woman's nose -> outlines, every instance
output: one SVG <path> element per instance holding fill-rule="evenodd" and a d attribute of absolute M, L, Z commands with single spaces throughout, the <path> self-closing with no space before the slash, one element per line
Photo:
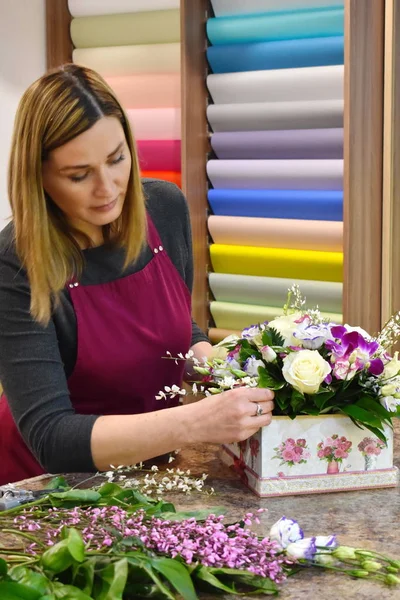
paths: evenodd
<path fill-rule="evenodd" d="M 96 176 L 95 181 L 95 187 L 94 192 L 97 197 L 105 198 L 110 200 L 114 199 L 116 188 L 113 178 L 111 173 L 105 169 L 100 171 Z"/>

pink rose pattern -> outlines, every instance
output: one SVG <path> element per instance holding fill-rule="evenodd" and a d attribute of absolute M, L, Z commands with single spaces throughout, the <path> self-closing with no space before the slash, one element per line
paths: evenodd
<path fill-rule="evenodd" d="M 374 456 L 372 455 L 378 456 L 385 447 L 385 445 L 382 441 L 377 438 L 365 437 L 358 445 L 358 449 L 362 454 L 364 456 Z"/>
<path fill-rule="evenodd" d="M 292 438 L 288 438 L 286 441 L 282 442 L 279 446 L 274 448 L 276 454 L 272 457 L 281 460 L 280 465 L 294 466 L 296 464 L 305 464 L 311 455 L 308 451 L 306 439 L 300 438 L 296 440 Z"/>
<path fill-rule="evenodd" d="M 317 447 L 317 455 L 320 460 L 326 460 L 327 462 L 331 462 L 335 461 L 341 463 L 343 459 L 346 459 L 351 451 L 352 443 L 345 436 L 339 437 L 337 433 L 327 438 L 324 441 L 319 443 Z"/>

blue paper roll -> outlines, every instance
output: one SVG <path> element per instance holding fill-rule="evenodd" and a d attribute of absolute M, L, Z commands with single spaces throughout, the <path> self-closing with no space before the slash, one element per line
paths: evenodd
<path fill-rule="evenodd" d="M 344 64 L 344 36 L 335 37 L 327 37 L 290 40 L 275 42 L 263 42 L 212 46 L 207 49 L 207 55 L 208 61 L 214 73 L 242 72 L 249 71 L 312 67 Z"/>
<path fill-rule="evenodd" d="M 344 8 L 336 8 L 319 10 L 295 11 L 288 13 L 270 13 L 241 16 L 212 18 L 207 20 L 207 33 L 209 40 L 213 45 L 272 41 L 294 39 L 344 35 Z"/>
<path fill-rule="evenodd" d="M 209 189 L 208 194 L 208 199 L 214 215 L 293 219 L 339 221 L 343 221 L 343 191 L 328 191 L 278 190 L 247 190 Z"/>

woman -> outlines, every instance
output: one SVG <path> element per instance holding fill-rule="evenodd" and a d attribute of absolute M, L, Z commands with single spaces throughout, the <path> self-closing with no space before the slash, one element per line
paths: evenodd
<path fill-rule="evenodd" d="M 0 401 L 0 484 L 48 472 L 61 472 L 106 470 L 113 464 L 128 465 L 157 456 L 192 443 L 241 441 L 271 421 L 272 391 L 258 389 L 229 391 L 185 406 L 154 399 L 163 386 L 182 383 L 184 364 L 165 359 L 166 350 L 174 354 L 192 349 L 196 357 L 210 356 L 211 344 L 191 319 L 192 254 L 188 210 L 180 190 L 172 184 L 155 180 L 140 180 L 138 160 L 127 117 L 113 93 L 101 77 L 92 70 L 68 64 L 42 77 L 26 90 L 17 112 L 10 160 L 9 189 L 13 220 L 0 234 L 0 377 L 5 393 Z"/>

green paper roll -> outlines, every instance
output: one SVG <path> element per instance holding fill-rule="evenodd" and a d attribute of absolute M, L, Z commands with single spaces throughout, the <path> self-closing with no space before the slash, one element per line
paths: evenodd
<path fill-rule="evenodd" d="M 147 12 L 138 12 L 127 14 L 116 14 L 84 17 L 72 19 L 70 28 L 71 36 L 75 48 L 85 48 L 132 45 L 139 44 L 152 44 L 180 42 L 180 19 L 179 10 L 160 10 Z"/>
<path fill-rule="evenodd" d="M 343 254 L 339 252 L 328 252 L 258 247 L 212 244 L 209 249 L 214 272 L 271 277 L 280 277 L 292 279 L 304 279 L 322 281 L 334 281 L 339 282 L 343 281 Z"/>
<path fill-rule="evenodd" d="M 210 310 L 217 328 L 238 330 L 243 329 L 253 324 L 261 323 L 265 321 L 269 321 L 277 317 L 282 315 L 283 311 L 281 307 L 263 306 L 214 301 L 210 303 Z M 335 323 L 342 323 L 342 315 L 335 313 L 321 313 L 326 318 Z"/>

